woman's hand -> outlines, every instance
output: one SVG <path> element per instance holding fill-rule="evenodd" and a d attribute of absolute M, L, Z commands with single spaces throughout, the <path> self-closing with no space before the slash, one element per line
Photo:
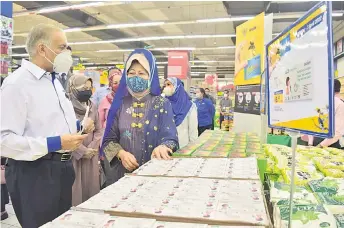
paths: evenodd
<path fill-rule="evenodd" d="M 153 150 L 151 158 L 155 158 L 159 160 L 163 159 L 164 160 L 170 160 L 172 159 L 169 154 L 170 153 L 172 154 L 173 151 L 171 149 L 164 145 L 161 145 L 157 147 Z"/>
<path fill-rule="evenodd" d="M 97 154 L 98 154 L 98 150 L 91 148 L 87 148 L 86 152 L 83 156 L 83 158 L 90 159 Z"/>
<path fill-rule="evenodd" d="M 139 167 L 139 165 L 135 157 L 135 156 L 130 153 L 123 150 L 120 150 L 117 156 L 121 161 L 124 168 L 131 172 L 137 168 Z"/>

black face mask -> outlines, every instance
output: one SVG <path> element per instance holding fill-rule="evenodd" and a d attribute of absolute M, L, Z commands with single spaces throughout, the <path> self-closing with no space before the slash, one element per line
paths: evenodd
<path fill-rule="evenodd" d="M 90 99 L 92 95 L 92 91 L 90 90 L 86 90 L 82 91 L 78 91 L 77 95 L 77 99 L 81 102 L 86 102 Z"/>

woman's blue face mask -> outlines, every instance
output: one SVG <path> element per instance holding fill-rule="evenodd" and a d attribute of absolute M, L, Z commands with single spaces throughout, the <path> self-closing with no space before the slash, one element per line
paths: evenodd
<path fill-rule="evenodd" d="M 127 85 L 130 90 L 135 93 L 141 93 L 145 91 L 149 88 L 149 75 L 148 73 L 142 65 L 136 62 L 137 63 L 133 63 L 128 72 Z"/>
<path fill-rule="evenodd" d="M 148 80 L 143 78 L 139 76 L 132 76 L 127 79 L 127 85 L 131 91 L 133 91 L 135 93 L 139 93 L 143 92 L 148 89 Z"/>

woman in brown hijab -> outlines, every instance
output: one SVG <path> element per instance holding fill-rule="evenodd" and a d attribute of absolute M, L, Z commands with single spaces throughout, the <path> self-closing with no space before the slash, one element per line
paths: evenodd
<path fill-rule="evenodd" d="M 91 118 L 94 122 L 95 129 L 92 134 L 91 132 L 75 152 L 73 152 L 73 163 L 76 176 L 73 188 L 73 192 L 72 205 L 75 206 L 80 204 L 99 192 L 100 190 L 98 157 L 99 151 L 99 147 L 102 134 L 102 130 L 99 119 L 97 108 L 90 100 L 92 93 L 92 80 L 84 75 L 77 74 L 72 76 L 70 79 L 69 97 L 72 102 L 77 118 L 82 123 L 84 118 L 87 117 Z"/>

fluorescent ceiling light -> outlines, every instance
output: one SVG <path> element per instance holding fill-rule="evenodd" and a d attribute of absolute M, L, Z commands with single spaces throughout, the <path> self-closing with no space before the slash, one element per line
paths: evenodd
<path fill-rule="evenodd" d="M 342 12 L 332 12 L 332 17 L 340 17 L 344 15 L 344 13 Z"/>
<path fill-rule="evenodd" d="M 249 20 L 255 17 L 251 16 L 245 16 L 243 17 L 236 17 L 224 18 L 220 18 L 204 19 L 196 20 L 197 23 L 209 23 L 222 22 L 239 21 L 244 21 Z"/>
<path fill-rule="evenodd" d="M 190 35 L 182 36 L 184 35 L 168 36 L 161 36 L 147 37 L 131 38 L 127 38 L 110 40 L 90 41 L 74 42 L 68 43 L 71 45 L 77 45 L 96 44 L 115 43 L 131 42 L 146 41 L 162 40 L 177 39 L 186 39 L 213 38 L 228 38 L 235 37 L 235 35 L 233 34 L 220 34 L 218 35 Z M 226 47 L 218 47 L 221 48 L 230 48 L 233 46 L 228 46 Z M 212 49 L 214 48 L 210 48 L 208 49 Z"/>
<path fill-rule="evenodd" d="M 177 47 L 175 48 L 153 48 L 148 50 L 158 51 L 162 51 L 175 50 L 191 50 L 189 51 L 197 49 L 194 47 Z"/>
<path fill-rule="evenodd" d="M 151 22 L 137 23 L 121 24 L 117 24 L 107 25 L 106 28 L 111 29 L 121 28 L 125 28 L 142 27 L 159 26 L 164 24 L 166 23 L 161 21 L 159 22 Z"/>
<path fill-rule="evenodd" d="M 237 47 L 233 46 L 222 46 L 218 47 L 215 48 L 219 49 L 234 49 Z"/>
<path fill-rule="evenodd" d="M 55 7 L 48 8 L 44 8 L 40 10 L 38 10 L 38 14 L 54 12 L 69 10 L 85 8 L 86 7 L 93 7 L 100 6 L 104 5 L 104 2 L 95 2 L 91 3 L 79 4 L 74 5 L 70 5 Z"/>
<path fill-rule="evenodd" d="M 182 21 L 168 21 L 136 23 L 115 24 L 109 25 L 104 25 L 90 26 L 79 29 L 74 30 L 73 31 L 71 27 L 69 32 L 88 31 L 92 31 L 110 29 L 121 29 L 139 27 L 159 26 L 164 25 L 179 25 L 201 23 L 217 23 L 233 21 L 246 21 L 253 18 L 253 16 L 244 16 L 242 17 L 236 17 L 216 18 Z M 122 2 L 118 2 L 112 1 L 114 2 L 102 2 L 90 3 L 68 6 L 62 6 L 58 7 L 41 9 L 41 12 L 47 12 L 53 10 L 54 12 L 68 10 L 77 7 L 78 9 L 91 6 L 96 7 L 102 5 L 116 5 L 123 4 Z M 273 15 L 274 19 L 296 19 L 303 16 L 306 12 L 298 12 L 296 13 L 277 13 Z M 27 11 L 14 13 L 13 17 L 33 15 L 39 13 L 36 9 L 32 11 Z M 339 17 L 343 16 L 344 11 L 336 11 L 332 13 L 332 17 Z M 22 33 L 14 33 L 13 36 L 25 36 L 29 33 L 20 32 Z"/>
<path fill-rule="evenodd" d="M 99 50 L 95 52 L 131 52 L 135 50 L 133 49 L 116 49 L 114 50 Z"/>
<path fill-rule="evenodd" d="M 29 54 L 13 54 L 10 56 L 15 57 L 29 57 Z"/>
<path fill-rule="evenodd" d="M 69 32 L 75 32 L 80 31 L 83 29 L 79 27 L 77 27 L 75 28 L 64 29 L 64 32 L 68 33 Z"/>
<path fill-rule="evenodd" d="M 23 48 L 27 47 L 24 45 L 17 45 L 13 46 L 10 46 L 11 49 Z"/>

